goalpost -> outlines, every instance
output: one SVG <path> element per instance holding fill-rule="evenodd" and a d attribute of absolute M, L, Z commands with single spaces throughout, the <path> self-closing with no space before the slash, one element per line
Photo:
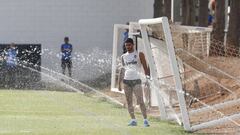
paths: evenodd
<path fill-rule="evenodd" d="M 149 19 L 144 19 L 139 21 L 142 37 L 144 41 L 144 46 L 147 51 L 147 58 L 151 67 L 151 71 L 157 70 L 158 74 L 151 74 L 155 83 L 155 84 L 160 83 L 158 87 L 160 95 L 164 95 L 165 98 L 164 103 L 166 108 L 172 107 L 181 119 L 185 130 L 192 131 L 216 127 L 216 130 L 225 126 L 229 127 L 230 124 L 232 129 L 236 129 L 239 128 L 240 111 L 238 102 L 240 97 L 237 88 L 240 87 L 240 82 L 237 78 L 230 74 L 231 72 L 228 67 L 229 72 L 224 71 L 220 68 L 210 64 L 206 61 L 214 61 L 218 60 L 227 62 L 226 58 L 209 56 L 209 50 L 214 51 L 221 56 L 223 56 L 219 50 L 221 46 L 219 42 L 210 40 L 210 35 L 211 29 L 207 28 L 182 26 L 173 25 L 169 26 L 167 17 L 161 17 L 163 18 Z M 157 57 L 163 53 L 166 57 Z M 231 55 L 231 59 L 234 55 L 239 56 L 238 54 Z M 224 83 L 230 80 L 229 84 Z M 165 61 L 169 61 L 167 65 Z M 169 96 L 169 100 L 165 99 Z M 212 63 L 217 65 L 216 63 L 212 62 Z"/>
<path fill-rule="evenodd" d="M 129 37 L 133 38 L 138 46 L 139 51 L 143 51 L 145 55 L 151 71 L 151 79 L 150 83 L 151 95 L 151 101 L 159 108 L 161 119 L 170 120 L 174 120 L 183 125 L 185 130 L 190 131 L 200 130 L 201 129 L 213 131 L 226 127 L 236 130 L 239 128 L 240 124 L 240 104 L 239 106 L 240 94 L 238 88 L 240 88 L 240 83 L 238 73 L 237 74 L 238 68 L 233 66 L 240 63 L 240 60 L 234 57 L 239 56 L 232 48 L 226 48 L 227 52 L 221 52 L 221 46 L 225 44 L 210 38 L 211 28 L 185 26 L 170 24 L 169 23 L 166 17 L 150 19 L 143 19 L 138 22 L 131 22 L 130 25 L 126 25 L 116 24 L 114 27 L 114 34 L 112 76 L 111 91 L 118 91 L 118 87 L 116 83 L 117 79 L 118 59 L 120 55 L 119 51 L 119 47 L 122 47 L 120 32 L 128 28 L 129 32 Z M 222 66 L 222 64 L 229 63 L 230 61 L 231 66 Z M 138 35 L 137 40 L 134 35 Z M 231 65 L 231 60 L 235 63 Z"/>
<path fill-rule="evenodd" d="M 170 31 L 170 26 L 169 28 L 168 19 L 165 17 L 161 17 L 163 18 L 151 19 L 147 19 L 139 20 L 139 23 L 141 27 L 142 37 L 144 41 L 145 45 L 145 49 L 147 50 L 147 58 L 150 64 L 150 67 L 151 71 L 157 70 L 153 68 L 155 67 L 154 62 L 150 56 L 151 56 L 151 52 L 150 49 L 151 45 L 149 45 L 148 35 L 147 30 L 147 25 L 158 24 L 160 24 L 162 27 L 164 31 L 164 35 L 166 40 L 166 45 L 169 57 L 171 68 L 171 72 L 172 72 L 174 76 L 174 80 L 176 88 L 175 87 L 178 98 L 182 117 L 182 122 L 183 120 L 185 130 L 190 130 L 190 125 L 185 102 L 182 86 L 180 78 L 179 69 L 178 65 L 177 64 L 174 48 Z M 153 78 L 153 80 L 157 81 L 157 77 L 156 74 L 151 74 L 151 75 Z"/>
<path fill-rule="evenodd" d="M 117 83 L 117 76 L 118 78 L 117 71 L 118 67 L 116 66 L 118 66 L 117 59 L 119 44 L 118 45 L 119 39 L 119 35 L 121 30 L 129 29 L 129 26 L 127 25 L 119 24 L 115 24 L 114 26 L 113 43 L 112 58 L 112 67 L 111 82 L 111 91 L 119 92 L 118 89 L 118 87 L 116 83 Z"/>

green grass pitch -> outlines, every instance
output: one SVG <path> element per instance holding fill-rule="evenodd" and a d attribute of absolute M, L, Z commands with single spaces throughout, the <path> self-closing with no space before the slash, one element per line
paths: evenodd
<path fill-rule="evenodd" d="M 181 127 L 175 124 L 160 121 L 156 119 L 150 118 L 150 122 L 151 126 L 147 128 L 143 128 L 143 121 L 140 115 L 137 116 L 138 122 L 138 127 L 128 127 L 127 124 L 129 120 L 129 116 L 127 110 L 116 106 L 107 102 L 94 98 L 75 93 L 64 92 L 36 91 L 7 90 L 0 90 L 0 135 L 181 135 L 186 134 Z"/>

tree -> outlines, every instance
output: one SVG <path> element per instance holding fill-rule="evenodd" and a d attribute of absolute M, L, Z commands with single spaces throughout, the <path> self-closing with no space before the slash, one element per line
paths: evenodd
<path fill-rule="evenodd" d="M 154 18 L 163 16 L 164 15 L 163 10 L 164 5 L 163 4 L 163 0 L 154 0 Z"/>
<path fill-rule="evenodd" d="M 169 21 L 171 18 L 171 0 L 164 0 L 164 16 L 168 17 Z"/>
<path fill-rule="evenodd" d="M 199 19 L 198 17 L 199 21 L 199 26 L 206 27 L 208 26 L 208 13 L 209 15 L 208 10 L 208 0 L 200 0 L 199 3 L 200 1 L 199 12 Z"/>
<path fill-rule="evenodd" d="M 171 0 L 154 0 L 154 18 L 159 17 L 165 16 L 168 17 L 169 20 L 171 17 Z"/>
<path fill-rule="evenodd" d="M 188 25 L 193 26 L 195 25 L 196 13 L 195 7 L 196 3 L 195 2 L 197 1 L 193 0 L 182 0 L 182 15 L 183 13 L 182 17 L 183 16 L 182 20 L 182 24 L 184 25 Z"/>
<path fill-rule="evenodd" d="M 212 37 L 213 42 L 211 42 L 210 50 L 210 54 L 215 55 L 223 54 L 224 50 L 223 41 L 224 43 L 224 35 L 225 21 L 225 17 L 224 13 L 225 9 L 225 0 L 216 0 L 215 4 L 215 18 L 213 24 Z M 219 41 L 223 44 L 217 44 L 220 42 L 217 41 Z"/>
<path fill-rule="evenodd" d="M 229 28 L 228 32 L 227 41 L 229 47 L 232 47 L 236 49 L 236 53 L 239 49 L 240 43 L 239 39 L 240 41 L 240 8 L 239 10 L 240 6 L 240 0 L 231 0 L 230 3 L 230 9 L 231 9 L 230 13 Z"/>

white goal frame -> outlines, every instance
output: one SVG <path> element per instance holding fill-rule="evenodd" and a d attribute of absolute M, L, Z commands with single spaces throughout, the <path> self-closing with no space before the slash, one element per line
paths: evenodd
<path fill-rule="evenodd" d="M 174 90 L 176 91 L 178 103 L 180 108 L 180 112 L 178 115 L 181 119 L 183 126 L 186 131 L 194 131 L 214 126 L 221 125 L 227 122 L 233 122 L 234 119 L 240 119 L 240 114 L 232 114 L 222 118 L 210 120 L 211 121 L 204 122 L 194 125 L 190 125 L 190 116 L 197 113 L 201 112 L 205 112 L 213 110 L 234 104 L 238 103 L 240 99 L 232 101 L 216 104 L 212 106 L 207 106 L 199 108 L 195 110 L 187 110 L 185 95 L 186 94 L 183 90 L 183 86 L 182 86 L 184 82 L 181 81 L 179 68 L 181 67 L 181 63 L 177 63 L 177 58 L 175 52 L 173 41 L 168 20 L 165 16 L 160 18 L 150 19 L 141 19 L 138 23 L 134 22 L 132 23 L 135 25 L 139 25 L 139 27 L 137 26 L 137 30 L 141 30 L 141 46 L 145 55 L 151 71 L 152 83 L 155 87 L 150 87 L 152 93 L 154 93 L 154 97 L 151 97 L 156 99 L 160 114 L 161 119 L 168 120 L 173 120 L 168 117 L 169 113 L 167 110 L 168 105 L 165 105 L 164 96 L 160 86 L 162 86 L 158 80 L 157 72 L 157 68 L 155 62 L 153 56 L 154 55 L 151 46 L 151 42 L 148 35 L 147 30 L 148 25 L 152 25 L 157 24 L 161 25 L 165 39 L 165 43 L 167 47 L 168 55 L 168 59 L 170 62 L 172 75 L 170 75 L 174 77 L 174 86 L 175 86 Z M 119 36 L 121 30 L 129 29 L 129 37 L 138 33 L 133 33 L 136 28 L 132 28 L 131 25 L 115 24 L 114 27 L 113 45 L 112 70 L 111 87 L 111 91 L 119 92 L 116 86 L 116 81 L 117 59 L 117 54 L 118 50 L 117 49 L 119 45 Z M 206 43 L 207 49 L 206 48 L 207 54 L 203 54 L 208 57 L 209 53 L 210 39 L 210 29 L 205 29 L 204 27 L 204 31 L 207 31 Z M 181 29 L 186 32 L 185 27 L 186 29 L 190 28 L 186 26 L 180 26 L 176 29 L 181 31 Z M 200 28 L 196 28 L 194 27 L 189 30 L 196 29 L 197 32 Z M 202 77 L 206 74 L 200 73 Z M 196 31 L 186 31 L 190 33 Z"/>
<path fill-rule="evenodd" d="M 121 92 L 117 89 L 119 88 L 115 88 L 116 84 L 115 78 L 116 79 L 117 63 L 117 56 L 118 48 L 117 50 L 118 46 L 119 36 L 118 36 L 120 32 L 120 30 L 129 29 L 129 26 L 128 25 L 120 24 L 114 24 L 113 40 L 113 44 L 112 57 L 112 67 L 111 82 L 111 91 L 123 93 L 124 92 Z"/>
<path fill-rule="evenodd" d="M 178 65 L 174 47 L 171 33 L 169 25 L 168 20 L 165 16 L 160 18 L 150 19 L 143 19 L 139 20 L 139 23 L 141 27 L 141 31 L 142 37 L 144 41 L 144 46 L 147 51 L 147 58 L 150 64 L 150 68 L 152 67 L 151 71 L 156 69 L 154 69 L 155 66 L 153 62 L 152 53 L 150 49 L 150 47 L 147 30 L 147 26 L 150 25 L 159 24 L 162 26 L 166 44 L 167 46 L 171 68 L 175 81 L 175 89 L 177 94 L 178 100 L 180 107 L 180 112 L 181 110 L 180 116 L 181 116 L 184 128 L 187 131 L 194 131 L 214 126 L 221 125 L 227 122 L 233 122 L 234 124 L 234 119 L 239 119 L 240 117 L 240 113 L 236 114 L 232 114 L 222 118 L 216 119 L 211 120 L 207 122 L 203 122 L 195 125 L 191 125 L 190 123 L 189 114 L 212 110 L 212 109 L 223 108 L 228 105 L 232 104 L 236 104 L 239 100 L 230 101 L 223 103 L 217 104 L 213 106 L 209 106 L 201 108 L 188 112 L 186 105 L 186 101 L 184 96 L 185 92 L 184 93 L 183 88 L 181 80 L 179 70 L 180 72 Z M 209 42 L 207 42 L 208 46 L 207 51 L 207 57 L 209 54 Z M 210 36 L 208 34 L 207 37 L 207 41 L 210 40 Z M 156 77 L 153 73 L 152 75 L 151 73 L 152 77 Z"/>
<path fill-rule="evenodd" d="M 150 56 L 152 56 L 148 39 L 147 29 L 147 25 L 157 24 L 161 24 L 163 29 L 165 38 L 166 40 L 167 49 L 168 51 L 171 68 L 171 70 L 174 75 L 176 90 L 175 88 L 179 102 L 183 125 L 185 130 L 190 131 L 191 131 L 190 123 L 185 100 L 184 93 L 180 77 L 179 68 L 177 62 L 173 44 L 170 28 L 167 17 L 160 17 L 162 18 L 148 19 L 143 19 L 139 20 L 139 25 L 140 23 L 141 29 L 142 37 L 144 41 L 144 46 L 146 51 L 147 49 L 147 59 L 149 62 L 151 71 L 157 71 L 156 70 L 154 64 L 153 58 Z M 154 79 L 154 78 L 158 77 L 152 72 L 151 73 L 152 78 L 153 76 L 153 81 L 158 79 Z M 156 82 L 155 82 L 156 84 L 158 83 Z"/>

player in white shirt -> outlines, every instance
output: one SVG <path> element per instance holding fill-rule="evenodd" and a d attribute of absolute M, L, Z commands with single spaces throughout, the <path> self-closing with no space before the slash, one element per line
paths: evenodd
<path fill-rule="evenodd" d="M 141 85 L 140 73 L 141 67 L 142 66 L 144 70 L 146 76 L 149 76 L 149 69 L 147 66 L 144 54 L 142 52 L 138 52 L 134 50 L 134 44 L 132 39 L 128 38 L 125 42 L 125 46 L 127 50 L 128 51 L 121 56 L 122 63 L 122 67 L 120 71 L 119 88 L 120 92 L 122 90 L 121 85 L 121 81 L 123 81 L 124 90 L 127 102 L 128 107 L 128 111 L 132 120 L 130 121 L 129 126 L 137 126 L 137 122 L 134 114 L 133 99 L 133 93 L 134 93 L 137 99 L 137 103 L 141 106 L 140 107 L 144 120 L 144 126 L 146 127 L 150 127 L 149 123 L 147 119 L 146 108 L 143 99 L 143 93 Z"/>

